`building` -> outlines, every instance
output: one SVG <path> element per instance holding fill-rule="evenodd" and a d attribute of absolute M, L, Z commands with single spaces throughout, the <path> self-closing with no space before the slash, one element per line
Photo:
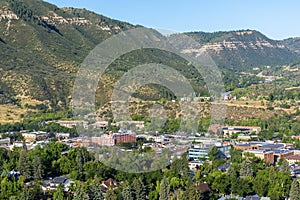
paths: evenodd
<path fill-rule="evenodd" d="M 69 139 L 70 137 L 70 133 L 55 133 L 55 137 L 59 139 Z"/>
<path fill-rule="evenodd" d="M 261 128 L 260 127 L 244 126 L 222 126 L 220 130 L 223 134 L 225 136 L 229 137 L 233 135 L 233 134 L 240 133 L 249 134 L 253 133 L 258 134 L 261 130 Z"/>
<path fill-rule="evenodd" d="M 137 131 L 140 131 L 144 129 L 144 121 L 119 121 L 121 122 L 117 122 L 116 125 L 117 126 L 121 128 L 123 128 L 127 130 L 134 129 Z"/>
<path fill-rule="evenodd" d="M 118 185 L 116 181 L 111 178 L 107 179 L 109 180 L 102 181 L 101 185 L 105 191 L 111 188 L 112 189 L 118 188 L 117 187 Z"/>
<path fill-rule="evenodd" d="M 298 154 L 294 155 L 288 156 L 285 158 L 289 164 L 290 165 L 292 165 L 300 162 L 300 154 Z"/>
<path fill-rule="evenodd" d="M 107 135 L 108 134 L 104 134 L 99 137 L 91 137 L 89 141 L 89 142 L 102 146 L 112 146 L 116 145 L 120 143 L 127 143 L 136 142 L 136 134 L 134 133 L 123 133 L 119 132 L 121 133 L 114 133 Z"/>
<path fill-rule="evenodd" d="M 88 123 L 87 121 L 79 120 L 76 120 L 72 121 L 58 121 L 56 122 L 62 126 L 69 128 L 73 128 L 77 126 L 81 126 L 86 129 L 88 128 Z"/>
<path fill-rule="evenodd" d="M 241 143 L 233 145 L 233 148 L 237 150 L 241 150 L 243 151 L 250 150 L 254 150 L 259 148 L 259 145 L 258 144 L 248 143 Z"/>
<path fill-rule="evenodd" d="M 200 145 L 202 146 L 196 146 L 193 148 L 188 149 L 188 158 L 190 159 L 199 160 L 208 159 L 208 153 L 213 146 L 207 147 L 208 146 L 204 146 Z M 231 145 L 218 145 L 218 144 L 214 146 L 216 146 L 220 152 L 220 157 L 230 157 L 230 153 Z"/>
<path fill-rule="evenodd" d="M 281 159 L 287 158 L 288 157 L 294 155 L 294 151 L 289 150 L 285 149 L 281 149 L 283 150 L 274 150 L 274 159 L 275 163 L 279 161 Z"/>
<path fill-rule="evenodd" d="M 203 166 L 203 161 L 200 161 L 196 160 L 194 161 L 190 161 L 189 164 L 189 169 L 193 171 L 196 170 L 197 170 L 197 168 L 201 166 L 202 164 Z"/>
<path fill-rule="evenodd" d="M 275 143 L 276 144 L 270 143 L 265 143 L 267 144 L 262 144 L 260 148 L 260 149 L 265 150 L 269 150 L 267 151 L 274 150 L 280 150 L 285 149 L 285 144 Z"/>
<path fill-rule="evenodd" d="M 107 122 L 109 121 L 97 121 L 99 122 L 94 122 L 96 123 L 89 125 L 93 127 L 93 129 L 102 129 L 103 130 L 107 128 L 109 123 Z"/>
<path fill-rule="evenodd" d="M 208 159 L 208 156 L 209 148 L 203 148 L 198 147 L 194 148 L 190 148 L 188 151 L 188 157 L 189 159 L 200 160 Z"/>
<path fill-rule="evenodd" d="M 66 192 L 69 191 L 69 188 L 72 182 L 73 183 L 75 182 L 71 181 L 68 177 L 64 176 L 59 176 L 61 177 L 56 177 L 53 179 L 49 181 L 44 182 L 42 185 L 42 190 L 44 191 L 55 190 L 61 185 L 63 186 L 63 190 Z"/>
<path fill-rule="evenodd" d="M 6 138 L 4 139 L 0 139 L 0 147 L 6 147 L 10 145 L 10 138 Z"/>
<path fill-rule="evenodd" d="M 261 150 L 257 149 L 259 150 L 248 150 L 243 152 L 243 158 L 247 152 L 248 153 L 254 154 L 254 156 L 255 156 L 266 162 L 273 163 L 275 162 L 274 157 L 274 152 L 272 151 Z"/>
<path fill-rule="evenodd" d="M 36 133 L 22 133 L 22 135 L 24 138 L 25 142 L 30 143 L 36 141 L 37 136 Z"/>

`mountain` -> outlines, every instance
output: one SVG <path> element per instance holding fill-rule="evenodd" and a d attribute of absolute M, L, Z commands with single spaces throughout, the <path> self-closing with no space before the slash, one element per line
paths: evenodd
<path fill-rule="evenodd" d="M 53 106 L 59 104 L 67 104 L 69 100 L 64 98 L 69 95 L 74 74 L 77 70 L 80 64 L 90 51 L 99 43 L 112 35 L 131 28 L 136 27 L 130 24 L 111 19 L 83 9 L 67 8 L 59 8 L 54 5 L 38 0 L 10 0 L 6 1 L 0 1 L 0 33 L 0 51 L 1 57 L 0 74 L 1 78 L 0 87 L 0 92 L 2 103 L 10 102 L 14 98 L 19 99 L 27 97 L 37 99 L 43 101 L 48 100 Z"/>
<path fill-rule="evenodd" d="M 204 46 L 201 48 L 208 51 L 214 60 L 221 68 L 236 71 L 248 70 L 254 67 L 271 65 L 269 66 L 288 64 L 298 59 L 300 54 L 300 41 L 297 46 L 294 44 L 294 40 L 278 41 L 269 39 L 264 35 L 257 31 L 253 30 L 242 30 L 238 31 L 218 32 L 213 33 L 197 32 L 186 33 Z"/>
<path fill-rule="evenodd" d="M 113 35 L 138 26 L 106 17 L 84 9 L 68 8 L 60 8 L 40 0 L 0 0 L 0 54 L 1 58 L 0 65 L 0 104 L 13 103 L 18 104 L 25 99 L 36 100 L 53 108 L 59 109 L 68 107 L 73 81 L 81 62 L 96 45 Z M 200 51 L 206 49 L 222 70 L 231 72 L 247 70 L 257 66 L 290 64 L 299 58 L 300 42 L 295 44 L 296 39 L 280 41 L 271 40 L 259 32 L 251 30 L 222 32 L 211 33 L 197 32 L 185 33 L 202 44 L 201 48 L 193 51 Z M 150 49 L 142 49 L 128 54 L 112 63 L 107 73 L 99 84 L 97 99 L 99 104 L 108 100 L 115 82 L 129 69 L 140 64 L 155 62 L 170 66 L 181 72 L 191 83 L 197 93 L 207 94 L 204 81 L 194 68 L 189 66 L 188 62 L 171 53 Z M 172 93 L 166 88 L 155 85 L 150 85 L 142 88 L 133 96 L 146 99 L 150 98 L 173 97 Z"/>

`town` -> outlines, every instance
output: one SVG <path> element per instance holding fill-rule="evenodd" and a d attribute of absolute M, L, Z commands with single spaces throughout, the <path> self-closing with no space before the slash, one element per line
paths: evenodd
<path fill-rule="evenodd" d="M 48 148 L 50 144 L 55 145 L 64 146 L 59 157 L 62 159 L 75 149 L 85 149 L 87 155 L 96 153 L 95 145 L 98 147 L 117 147 L 129 152 L 134 151 L 146 154 L 149 152 L 159 154 L 168 148 L 174 155 L 168 158 L 168 165 L 181 159 L 187 160 L 187 165 L 190 178 L 204 181 L 207 175 L 201 174 L 205 167 L 214 166 L 219 170 L 221 174 L 228 173 L 236 164 L 234 160 L 240 154 L 239 161 L 247 162 L 256 158 L 255 162 L 259 162 L 272 168 L 277 166 L 280 171 L 283 165 L 291 178 L 296 178 L 300 177 L 300 149 L 295 147 L 294 143 L 283 142 L 281 138 L 275 138 L 271 140 L 260 141 L 258 135 L 261 131 L 261 127 L 249 126 L 221 126 L 217 124 L 212 125 L 208 132 L 202 132 L 191 134 L 179 132 L 170 134 L 166 133 L 145 134 L 143 129 L 144 125 L 144 121 L 122 121 L 114 124 L 116 132 L 108 130 L 108 122 L 104 121 L 89 124 L 88 121 L 80 120 L 66 121 L 61 120 L 47 123 L 55 123 L 59 126 L 71 129 L 77 126 L 94 133 L 93 136 L 72 134 L 67 132 L 54 132 L 50 133 L 43 131 L 39 131 L 29 132 L 24 130 L 17 133 L 13 132 L 9 132 L 1 134 L 0 147 L 10 152 L 18 151 L 35 151 L 38 149 Z M 46 176 L 39 175 L 42 182 L 41 189 L 46 194 L 56 192 L 60 187 L 63 193 L 72 194 L 72 188 L 77 182 L 78 177 L 71 176 L 65 173 L 51 173 Z M 29 186 L 33 184 L 36 174 L 25 169 L 19 167 L 7 172 L 9 177 L 13 177 L 17 179 L 21 177 L 26 177 L 24 184 Z M 244 191 L 245 196 L 238 196 L 224 192 L 219 199 L 272 199 L 272 197 L 267 196 L 260 196 L 260 194 L 247 195 Z M 103 179 L 100 183 L 103 194 L 110 189 L 117 189 L 120 183 L 111 176 L 107 176 L 107 180 Z M 214 189 L 205 181 L 199 185 L 202 194 L 209 193 Z M 121 127 L 132 127 L 133 124 L 138 133 L 131 130 L 127 130 Z M 293 136 L 293 139 L 299 140 L 300 136 Z M 249 173 L 253 175 L 252 168 Z M 52 176 L 56 174 L 62 174 L 59 176 Z M 68 163 L 60 163 L 65 166 Z"/>

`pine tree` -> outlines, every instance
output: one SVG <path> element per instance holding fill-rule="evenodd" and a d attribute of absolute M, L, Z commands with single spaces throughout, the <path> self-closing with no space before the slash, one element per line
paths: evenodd
<path fill-rule="evenodd" d="M 249 177 L 253 176 L 252 162 L 251 161 L 247 159 L 248 160 L 243 161 L 241 167 L 240 172 L 240 176 L 242 177 L 249 176 Z"/>
<path fill-rule="evenodd" d="M 170 185 L 168 179 L 164 176 L 161 182 L 160 187 L 159 200 L 168 200 L 168 199 L 170 195 Z"/>
<path fill-rule="evenodd" d="M 299 200 L 300 198 L 300 193 L 299 189 L 300 191 L 299 183 L 297 179 L 294 179 L 292 183 L 289 196 L 290 196 L 290 200 Z"/>
<path fill-rule="evenodd" d="M 145 187 L 143 183 L 140 179 L 134 179 L 133 183 L 132 184 L 132 188 L 134 192 L 134 196 L 135 198 L 133 199 L 138 200 L 142 200 L 146 199 Z"/>
<path fill-rule="evenodd" d="M 130 186 L 127 182 L 122 191 L 122 200 L 134 200 L 131 186 Z"/>
<path fill-rule="evenodd" d="M 104 197 L 103 192 L 101 188 L 101 185 L 97 182 L 96 182 L 91 186 L 89 188 L 89 199 L 92 200 L 104 200 Z"/>
<path fill-rule="evenodd" d="M 79 186 L 75 192 L 73 200 L 89 200 L 89 196 L 88 195 L 85 191 L 81 185 L 79 185 Z"/>
<path fill-rule="evenodd" d="M 109 189 L 108 189 L 105 196 L 105 200 L 117 200 L 118 199 L 116 194 L 114 190 L 111 188 Z"/>
<path fill-rule="evenodd" d="M 43 171 L 41 159 L 39 156 L 36 156 L 33 160 L 33 169 L 34 179 L 37 180 L 41 180 L 43 176 Z"/>
<path fill-rule="evenodd" d="M 31 175 L 31 167 L 29 161 L 27 157 L 27 150 L 24 150 L 24 149 L 20 151 L 20 155 L 19 159 L 18 168 L 20 172 L 23 176 L 28 177 Z"/>
<path fill-rule="evenodd" d="M 19 199 L 26 200 L 34 200 L 35 198 L 35 197 L 32 190 L 28 189 L 25 189 L 25 187 L 23 191 L 21 194 L 21 198 Z"/>
<path fill-rule="evenodd" d="M 78 177 L 79 175 L 78 179 L 81 180 L 83 179 L 83 171 L 84 159 L 82 151 L 81 153 L 81 148 L 77 153 L 77 157 L 76 158 L 77 162 L 78 174 L 79 172 Z"/>
<path fill-rule="evenodd" d="M 188 189 L 185 193 L 185 198 L 187 198 L 189 200 L 197 200 L 201 199 L 201 193 L 199 187 L 193 184 L 191 184 Z"/>

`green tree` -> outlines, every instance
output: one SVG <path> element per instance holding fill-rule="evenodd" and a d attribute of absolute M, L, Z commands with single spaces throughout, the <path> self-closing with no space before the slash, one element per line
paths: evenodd
<path fill-rule="evenodd" d="M 53 195 L 53 200 L 64 200 L 64 195 L 63 190 L 61 186 L 60 185 L 57 189 L 57 190 Z"/>
<path fill-rule="evenodd" d="M 136 178 L 135 178 L 132 184 L 132 188 L 134 192 L 134 196 L 135 198 L 133 199 L 138 200 L 142 200 L 146 199 L 146 194 L 145 187 L 142 181 L 140 180 L 142 179 Z"/>
<path fill-rule="evenodd" d="M 200 200 L 202 198 L 200 189 L 199 188 L 199 187 L 194 184 L 191 184 L 188 188 L 185 193 L 184 198 L 188 200 Z"/>
<path fill-rule="evenodd" d="M 122 191 L 122 200 L 134 200 L 133 193 L 132 194 L 132 189 L 129 183 L 127 182 L 124 187 Z"/>
<path fill-rule="evenodd" d="M 25 177 L 29 177 L 31 174 L 31 168 L 29 160 L 27 154 L 27 150 L 24 150 L 24 149 L 20 151 L 20 155 L 18 164 L 18 168 L 21 174 L 25 176 Z"/>
<path fill-rule="evenodd" d="M 113 189 L 111 188 L 106 191 L 105 200 L 117 200 L 118 199 L 117 195 Z"/>
<path fill-rule="evenodd" d="M 299 183 L 297 179 L 294 179 L 292 183 L 289 195 L 290 199 L 291 200 L 299 200 L 300 198 L 300 190 Z"/>
<path fill-rule="evenodd" d="M 23 192 L 21 194 L 21 198 L 19 199 L 26 200 L 34 200 L 35 198 L 34 192 L 30 189 L 24 188 Z"/>
<path fill-rule="evenodd" d="M 36 156 L 33 160 L 33 171 L 34 179 L 37 180 L 42 180 L 43 174 L 43 168 L 41 158 L 38 156 Z"/>
<path fill-rule="evenodd" d="M 211 148 L 208 153 L 208 156 L 211 161 L 217 160 L 220 152 L 219 151 L 217 147 L 215 146 Z"/>
<path fill-rule="evenodd" d="M 170 195 L 170 185 L 168 179 L 164 176 L 160 184 L 160 187 L 159 200 L 168 200 Z"/>
<path fill-rule="evenodd" d="M 185 153 L 179 158 L 175 157 L 171 164 L 170 168 L 172 173 L 172 176 L 175 176 L 179 178 L 181 177 L 184 178 L 188 178 L 189 176 L 189 163 L 187 158 L 187 154 Z"/>
<path fill-rule="evenodd" d="M 233 148 L 230 149 L 230 154 L 231 158 L 230 158 L 232 163 L 241 163 L 242 161 L 242 152 L 241 150 L 237 150 Z"/>
<path fill-rule="evenodd" d="M 289 172 L 289 164 L 285 159 L 281 158 L 278 163 L 280 171 L 283 172 Z"/>
<path fill-rule="evenodd" d="M 83 185 L 79 185 L 76 190 L 74 196 L 73 200 L 89 200 L 89 197 L 87 193 L 82 186 Z"/>
<path fill-rule="evenodd" d="M 100 186 L 99 182 L 94 182 L 93 185 L 92 184 L 89 188 L 88 196 L 89 194 L 89 200 L 104 200 L 104 197 L 103 192 L 101 188 L 101 184 Z"/>
<path fill-rule="evenodd" d="M 247 176 L 251 177 L 253 176 L 253 172 L 252 163 L 249 159 L 247 159 L 243 161 L 241 167 L 240 171 L 240 175 L 241 177 L 245 177 Z"/>
<path fill-rule="evenodd" d="M 275 180 L 270 180 L 269 171 L 268 169 L 264 169 L 257 172 L 256 176 L 253 182 L 253 188 L 255 192 L 261 196 L 267 196 L 269 188 L 270 182 Z"/>

